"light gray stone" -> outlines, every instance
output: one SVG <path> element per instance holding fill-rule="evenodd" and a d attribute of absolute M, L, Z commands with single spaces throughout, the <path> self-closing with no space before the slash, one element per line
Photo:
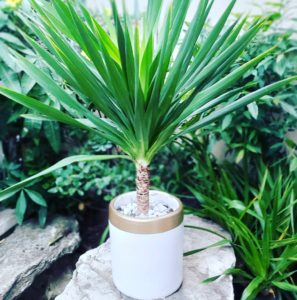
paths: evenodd
<path fill-rule="evenodd" d="M 51 264 L 64 255 L 72 253 L 78 247 L 80 240 L 77 221 L 73 219 L 64 217 L 56 217 L 50 221 L 46 227 L 42 228 L 34 221 L 26 221 L 23 226 L 18 226 L 15 231 L 0 243 L 0 299 L 8 300 L 17 298 L 25 289 L 31 285 L 35 277 L 51 266 Z"/>
<path fill-rule="evenodd" d="M 15 210 L 13 209 L 3 209 L 5 210 L 0 210 L 0 239 L 1 241 L 1 237 L 18 224 L 15 216 Z"/>
<path fill-rule="evenodd" d="M 235 265 L 235 256 L 233 250 L 229 245 L 224 247 L 210 248 L 206 250 L 184 258 L 184 281 L 180 290 L 165 299 L 172 300 L 230 300 L 234 299 L 232 280 L 232 276 L 223 276 L 214 282 L 207 284 L 201 283 L 204 279 L 221 274 L 227 269 Z M 55 299 L 57 300 L 113 300 L 132 299 L 120 294 L 113 284 L 111 274 L 111 263 L 110 244 L 107 242 L 101 246 L 87 252 L 81 256 L 76 266 L 72 279 L 62 294 Z M 208 246 L 222 239 L 214 234 L 201 230 L 185 228 L 185 252 Z M 212 222 L 205 220 L 195 216 L 185 216 L 185 224 L 207 228 L 221 234 L 229 239 L 230 235 L 217 225 Z"/>

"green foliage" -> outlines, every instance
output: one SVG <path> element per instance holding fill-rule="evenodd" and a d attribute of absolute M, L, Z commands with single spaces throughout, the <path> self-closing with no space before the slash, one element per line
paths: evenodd
<path fill-rule="evenodd" d="M 8 87 L 20 93 L 26 94 L 35 97 L 48 104 L 58 107 L 37 83 L 34 79 L 28 76 L 22 69 L 14 57 L 10 53 L 10 49 L 17 51 L 23 55 L 32 63 L 46 72 L 50 71 L 36 55 L 30 46 L 24 40 L 19 32 L 20 28 L 29 34 L 30 30 L 23 24 L 12 7 L 5 5 L 2 11 L 0 10 L 0 79 L 1 85 Z M 18 132 L 21 138 L 29 137 L 33 139 L 33 137 L 42 134 L 56 154 L 60 151 L 60 125 L 56 122 L 44 122 L 40 119 L 30 117 L 30 110 L 15 104 L 1 96 L 0 107 L 1 111 L 0 130 L 0 140 L 10 136 L 17 128 L 19 132 L 20 124 L 15 124 L 20 116 L 26 117 L 22 124 L 21 134 Z M 39 147 L 39 139 L 34 139 Z"/>
<path fill-rule="evenodd" d="M 57 76 L 62 78 L 82 101 L 91 106 L 89 110 L 52 80 L 50 76 L 17 52 L 10 51 L 27 74 L 34 79 L 60 102 L 66 113 L 56 111 L 52 108 L 47 112 L 47 104 L 43 105 L 38 101 L 1 87 L 1 93 L 51 119 L 90 130 L 120 146 L 133 160 L 150 162 L 159 149 L 180 135 L 200 128 L 233 111 L 290 82 L 293 78 L 275 83 L 244 96 L 212 112 L 213 108 L 229 99 L 229 94 L 223 94 L 233 88 L 234 83 L 256 64 L 271 53 L 273 49 L 268 50 L 245 64 L 233 69 L 231 73 L 225 76 L 242 52 L 263 25 L 263 20 L 255 20 L 242 36 L 239 35 L 246 20 L 241 20 L 224 30 L 225 24 L 235 3 L 232 1 L 208 36 L 200 45 L 200 49 L 196 52 L 196 44 L 212 4 L 205 0 L 201 0 L 194 18 L 183 38 L 174 60 L 173 55 L 182 31 L 189 2 L 186 0 L 174 2 L 168 11 L 164 24 L 159 33 L 158 20 L 163 1 L 150 1 L 144 21 L 144 29 L 141 33 L 137 24 L 132 27 L 130 18 L 125 11 L 123 19 L 119 16 L 117 8 L 112 0 L 112 6 L 116 35 L 115 42 L 85 8 L 81 7 L 82 19 L 70 2 L 66 3 L 56 0 L 50 4 L 44 1 L 30 1 L 37 14 L 30 16 L 22 14 L 21 19 L 30 27 L 46 47 L 47 51 L 32 39 L 24 34 L 27 41 Z M 199 116 L 199 120 L 185 129 L 181 126 L 194 116 Z M 105 117 L 95 116 L 92 111 L 100 111 Z M 233 89 L 231 93 L 237 94 L 238 90 Z M 174 133 L 180 127 L 179 134 Z"/>
<path fill-rule="evenodd" d="M 54 186 L 47 191 L 50 193 L 54 193 L 66 197 L 72 197 L 72 202 L 77 198 L 85 198 L 86 194 L 95 196 L 101 196 L 106 201 L 112 200 L 117 194 L 129 191 L 134 187 L 135 171 L 133 164 L 125 163 L 107 163 L 94 162 L 90 163 L 80 163 L 76 165 L 70 165 L 56 171 L 53 175 L 55 177 Z"/>
<path fill-rule="evenodd" d="M 33 212 L 37 210 L 38 211 L 39 221 L 40 226 L 44 226 L 46 221 L 47 213 L 47 204 L 41 192 L 37 192 L 29 187 L 14 196 L 16 201 L 15 210 L 16 218 L 18 223 L 22 224 L 24 219 L 26 215 L 29 215 Z M 0 186 L 1 188 L 5 188 L 7 186 L 15 184 L 21 180 L 22 180 L 26 177 L 20 169 L 20 165 L 3 161 L 1 170 L 2 172 L 0 179 L 2 176 L 5 180 L 0 181 L 1 185 Z"/>
<path fill-rule="evenodd" d="M 119 162 L 112 160 L 99 162 L 84 162 L 74 165 L 70 165 L 56 171 L 52 174 L 55 179 L 50 186 L 49 192 L 59 195 L 61 197 L 71 198 L 71 201 L 80 201 L 99 196 L 106 201 L 110 201 L 117 195 L 121 193 L 133 190 L 135 183 L 135 166 L 129 161 L 123 160 Z M 186 144 L 181 145 L 175 143 L 165 148 L 157 155 L 156 159 L 162 163 L 151 166 L 152 177 L 151 182 L 152 188 L 168 191 L 172 193 L 181 193 L 183 172 L 181 166 L 191 166 L 192 155 L 193 147 L 185 147 Z M 80 153 L 101 155 L 105 153 L 115 154 L 119 151 L 109 142 L 91 134 L 86 137 L 86 142 L 78 146 L 73 148 L 70 154 L 75 154 Z"/>
<path fill-rule="evenodd" d="M 243 64 L 235 64 L 243 51 L 264 25 L 263 19 L 257 19 L 240 35 L 247 19 L 238 20 L 230 26 L 225 28 L 226 23 L 236 1 L 232 1 L 208 35 L 202 40 L 200 36 L 212 5 L 206 0 L 200 0 L 195 16 L 182 37 L 186 14 L 190 3 L 188 0 L 173 2 L 167 12 L 163 26 L 159 26 L 159 17 L 163 1 L 149 1 L 144 21 L 143 31 L 139 30 L 137 13 L 134 25 L 125 10 L 123 18 L 119 16 L 116 4 L 112 1 L 115 41 L 82 5 L 79 10 L 70 3 L 57 0 L 51 2 L 31 0 L 32 9 L 31 14 L 23 13 L 17 15 L 33 32 L 41 40 L 40 44 L 22 31 L 23 36 L 46 65 L 52 70 L 51 74 L 39 67 L 18 51 L 8 49 L 23 71 L 55 98 L 58 107 L 54 107 L 49 104 L 4 87 L 0 87 L 1 94 L 40 114 L 34 118 L 51 121 L 57 121 L 90 131 L 116 144 L 135 161 L 139 163 L 149 163 L 160 149 L 180 136 L 195 131 L 275 90 L 279 90 L 297 77 L 293 77 L 262 87 L 255 91 L 242 95 L 242 90 L 251 86 L 244 84 L 239 88 L 234 88 L 234 84 L 263 59 L 268 58 L 275 49 L 275 46 Z"/>
<path fill-rule="evenodd" d="M 73 156 L 70 156 L 60 161 L 48 168 L 23 180 L 23 181 L 17 183 L 1 191 L 0 196 L 0 201 L 5 200 L 10 197 L 22 190 L 26 186 L 32 184 L 39 180 L 43 177 L 59 169 L 69 165 L 73 163 L 77 163 L 81 162 L 90 161 L 115 159 L 120 158 L 129 159 L 129 156 L 119 155 L 77 155 Z M 41 204 L 41 201 L 39 201 L 33 196 L 36 200 L 32 200 L 37 203 Z M 31 194 L 31 199 L 33 194 Z"/>
<path fill-rule="evenodd" d="M 94 161 L 123 158 L 128 158 L 127 156 L 119 155 L 74 155 L 64 159 L 52 166 L 38 173 L 26 178 L 25 174 L 20 169 L 20 165 L 4 162 L 2 168 L 1 167 L 3 174 L 1 174 L 4 179 L 2 182 L 0 180 L 2 190 L 0 197 L 0 201 L 6 200 L 9 198 L 13 197 L 10 201 L 16 199 L 16 215 L 18 223 L 21 225 L 26 214 L 30 215 L 32 211 L 37 210 L 39 222 L 41 226 L 45 225 L 47 213 L 47 202 L 43 196 L 44 192 L 37 192 L 34 187 L 32 190 L 32 185 L 44 178 L 46 176 L 56 171 L 57 170 L 76 162 Z M 41 190 L 41 184 L 38 188 Z M 71 174 L 73 179 L 75 177 Z M 48 182 L 45 186 L 48 186 Z"/>
<path fill-rule="evenodd" d="M 295 130 L 297 115 L 296 109 L 297 101 L 297 85 L 292 85 L 284 89 L 275 93 L 271 96 L 263 96 L 260 101 L 249 104 L 246 109 L 242 109 L 242 113 L 227 115 L 222 121 L 220 126 L 209 126 L 208 131 L 212 137 L 212 142 L 222 139 L 228 147 L 228 154 L 232 154 L 235 159 L 236 163 L 242 163 L 244 167 L 249 166 L 255 167 L 256 162 L 260 159 L 264 160 L 266 164 L 270 165 L 280 160 L 289 160 L 291 170 L 296 169 L 296 143 L 288 137 L 288 132 Z M 264 86 L 274 81 L 288 77 L 297 72 L 297 41 L 293 34 L 290 30 L 283 31 L 279 28 L 270 20 L 270 30 L 259 34 L 249 46 L 241 57 L 243 63 L 247 62 L 253 57 L 259 54 L 277 44 L 276 50 L 269 56 L 264 59 L 254 68 L 246 73 L 243 78 L 243 82 L 248 81 L 256 82 L 256 86 Z M 280 5 L 273 6 L 285 10 L 286 1 L 281 1 Z M 284 17 L 280 15 L 278 19 L 279 23 Z M 241 86 L 242 82 L 238 85 Z"/>
<path fill-rule="evenodd" d="M 286 130 L 292 127 L 292 121 L 285 112 L 279 124 L 273 119 L 267 121 L 262 118 L 261 103 L 273 111 L 275 107 L 264 101 L 262 96 L 280 88 L 295 78 L 283 79 L 297 72 L 289 63 L 294 55 L 294 44 L 288 36 L 268 36 L 266 43 L 256 41 L 248 46 L 260 29 L 268 25 L 261 20 L 256 20 L 250 24 L 245 18 L 225 27 L 234 2 L 233 0 L 216 25 L 207 34 L 204 24 L 212 3 L 202 0 L 196 12 L 196 17 L 182 36 L 188 0 L 177 2 L 169 9 L 164 25 L 160 28 L 159 14 L 163 1 L 150 1 L 142 32 L 138 27 L 139 21 L 137 16 L 132 20 L 125 12 L 123 17 L 119 16 L 116 5 L 112 4 L 115 29 L 106 31 L 82 6 L 77 13 L 71 3 L 56 0 L 51 3 L 43 1 L 31 1 L 35 10 L 15 14 L 22 36 L 13 28 L 3 24 L 4 31 L 17 38 L 20 42 L 10 43 L 6 37 L 5 53 L 9 58 L 4 74 L 14 73 L 12 85 L 6 84 L 11 89 L 1 88 L 2 94 L 29 108 L 29 113 L 23 109 L 11 115 L 15 108 L 8 105 L 6 121 L 15 120 L 19 114 L 25 117 L 25 127 L 30 129 L 32 136 L 37 136 L 42 128 L 52 147 L 57 153 L 60 149 L 60 129 L 54 120 L 74 126 L 116 143 L 135 160 L 150 161 L 161 148 L 165 149 L 156 159 L 165 163 L 152 168 L 152 173 L 156 176 L 151 183 L 159 188 L 176 192 L 183 177 L 177 165 L 181 160 L 174 159 L 174 155 L 185 156 L 181 167 L 194 168 L 186 172 L 187 176 L 199 170 L 200 177 L 209 176 L 201 159 L 210 142 L 206 136 L 211 131 L 216 134 L 221 134 L 231 148 L 237 151 L 237 162 L 245 158 L 247 152 L 257 154 L 268 153 L 259 146 L 263 133 L 283 137 Z M 133 166 L 125 162 L 123 167 L 112 162 L 93 162 L 65 167 L 55 173 L 56 180 L 50 190 L 63 196 L 84 196 L 88 189 L 93 190 L 99 195 L 117 195 L 116 187 L 124 191 L 132 186 Z M 295 115 L 293 97 L 296 87 L 292 86 L 274 96 L 274 104 L 291 116 Z M 29 171 L 35 180 L 25 181 L 11 190 L 15 193 L 39 180 L 38 174 L 45 175 L 35 169 Z M 196 150 L 185 155 L 184 149 L 193 142 L 181 136 L 192 132 L 199 133 L 199 137 L 194 139 Z M 185 143 L 185 147 L 162 148 L 176 138 Z M 31 160 L 35 162 L 36 147 L 44 143 L 35 137 Z M 227 114 L 249 103 L 248 110 L 243 114 Z M 209 126 L 217 119 L 225 116 L 220 127 Z M 104 142 L 103 150 L 110 151 L 112 144 Z M 20 200 L 20 220 L 24 209 L 24 201 Z M 6 199 L 8 194 L 6 190 L 0 192 L 2 199 Z M 295 168 L 297 160 L 291 160 L 291 170 Z M 259 107 L 253 101 L 262 97 Z M 276 142 L 271 155 L 278 150 Z M 25 83 L 30 84 L 31 88 L 23 89 Z M 277 127 L 270 130 L 266 123 Z M 254 125 L 260 118 L 263 122 Z M 1 104 L 7 105 L 6 101 L 1 100 Z M 40 114 L 32 115 L 31 110 Z M 13 71 L 12 64 L 18 68 Z M 128 180 L 123 184 L 123 177 Z M 27 134 L 26 128 L 22 136 Z M 177 55 L 173 56 L 174 48 Z"/>
<path fill-rule="evenodd" d="M 297 246 L 296 221 L 295 217 L 297 210 L 297 193 L 296 177 L 293 172 L 287 176 L 278 167 L 270 171 L 262 165 L 258 174 L 259 186 L 248 185 L 248 181 L 243 184 L 240 177 L 236 180 L 234 176 L 223 170 L 213 177 L 210 188 L 204 189 L 197 185 L 193 185 L 190 189 L 202 205 L 202 210 L 188 209 L 188 212 L 194 213 L 211 218 L 226 228 L 232 235 L 234 249 L 239 260 L 240 274 L 234 269 L 227 270 L 225 274 L 234 274 L 237 280 L 244 284 L 245 288 L 241 300 L 252 300 L 262 291 L 268 291 L 286 299 L 293 299 L 297 289 L 294 279 L 296 260 Z M 249 189 L 249 200 L 247 201 L 242 197 L 246 184 Z M 216 280 L 219 276 L 212 279 Z"/>

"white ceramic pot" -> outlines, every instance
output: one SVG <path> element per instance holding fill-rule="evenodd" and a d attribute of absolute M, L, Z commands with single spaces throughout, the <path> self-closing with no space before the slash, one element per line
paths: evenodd
<path fill-rule="evenodd" d="M 166 193 L 158 191 L 150 191 L 150 198 L 156 198 L 173 209 L 174 211 L 164 216 L 152 218 L 139 219 L 122 215 L 117 209 L 120 206 L 132 201 L 135 201 L 136 193 L 132 192 L 126 193 L 119 196 L 110 203 L 109 214 L 110 237 L 111 243 L 112 265 L 112 273 L 114 284 L 121 292 L 127 296 L 143 300 L 149 300 L 163 298 L 173 293 L 181 286 L 183 278 L 183 213 L 182 204 L 179 199 Z"/>

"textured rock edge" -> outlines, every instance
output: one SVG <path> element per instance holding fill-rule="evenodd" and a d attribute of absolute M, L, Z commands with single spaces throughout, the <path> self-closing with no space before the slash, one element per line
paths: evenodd
<path fill-rule="evenodd" d="M 78 222 L 74 219 L 66 217 L 59 217 L 52 218 L 47 226 L 51 229 L 55 228 L 53 224 L 56 222 L 68 222 L 68 226 L 71 226 L 71 231 L 64 237 L 57 241 L 54 249 L 51 249 L 52 253 L 49 252 L 47 257 L 41 257 L 39 263 L 28 267 L 25 272 L 18 274 L 14 279 L 9 282 L 7 286 L 0 289 L 0 299 L 10 300 L 21 296 L 22 292 L 29 288 L 37 276 L 46 270 L 51 267 L 52 263 L 53 263 L 65 255 L 73 253 L 78 246 L 80 242 L 80 238 L 78 230 Z M 6 239 L 12 239 L 15 234 L 20 234 L 20 233 L 24 227 L 40 226 L 30 219 L 29 221 L 25 222 L 23 226 L 18 226 L 12 234 L 2 241 L 4 244 Z M 64 244 L 63 249 L 60 249 L 63 242 Z M 55 249 L 59 250 L 60 251 L 55 251 Z"/>

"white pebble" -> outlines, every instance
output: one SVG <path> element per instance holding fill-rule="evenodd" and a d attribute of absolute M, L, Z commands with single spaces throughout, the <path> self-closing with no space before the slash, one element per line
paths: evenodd
<path fill-rule="evenodd" d="M 154 217 L 163 216 L 173 211 L 172 210 L 172 209 L 166 205 L 165 205 L 160 202 L 155 200 L 155 199 L 150 201 L 150 206 L 149 211 L 147 215 L 141 214 L 139 214 L 137 210 L 137 206 L 136 202 L 130 202 L 125 205 L 119 206 L 119 210 L 122 214 L 139 218 L 150 218 Z"/>

